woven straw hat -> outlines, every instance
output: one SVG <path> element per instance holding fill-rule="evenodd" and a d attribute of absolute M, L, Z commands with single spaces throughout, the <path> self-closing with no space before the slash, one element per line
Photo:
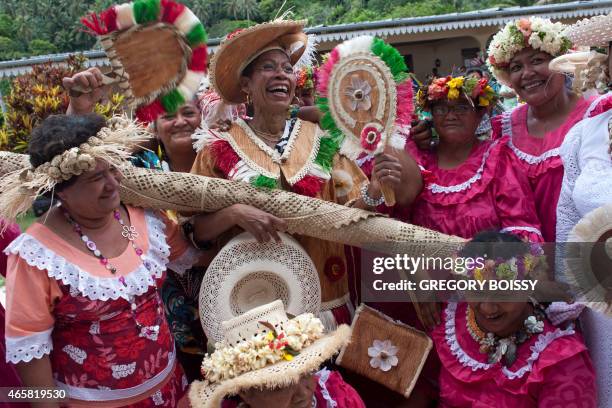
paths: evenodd
<path fill-rule="evenodd" d="M 550 61 L 549 66 L 550 70 L 554 71 L 574 74 L 578 71 L 586 66 L 589 60 L 591 53 L 588 51 L 583 51 L 581 52 L 573 52 L 559 56 Z"/>
<path fill-rule="evenodd" d="M 612 13 L 607 15 L 601 15 L 579 21 L 567 28 L 565 34 L 572 42 L 576 46 L 607 46 L 610 41 L 612 41 Z"/>
<path fill-rule="evenodd" d="M 289 361 L 285 360 L 262 368 L 246 372 L 228 380 L 211 383 L 205 380 L 192 383 L 189 393 L 190 405 L 195 408 L 219 408 L 224 397 L 238 394 L 241 391 L 251 388 L 272 388 L 285 387 L 298 382 L 301 376 L 317 370 L 323 362 L 329 359 L 345 345 L 349 338 L 351 330 L 347 325 L 341 325 L 336 330 L 321 337 L 303 349 Z M 281 334 L 290 322 L 282 302 L 279 300 L 259 307 L 223 323 L 223 329 L 224 343 L 218 345 L 230 348 L 258 334 L 270 333 L 270 329 L 261 322 L 270 323 Z"/>
<path fill-rule="evenodd" d="M 282 242 L 258 243 L 250 233 L 243 233 L 230 240 L 221 250 L 209 265 L 202 283 L 199 300 L 200 319 L 207 337 L 213 341 L 223 341 L 224 333 L 220 323 L 241 315 L 254 308 L 280 299 L 287 307 L 287 312 L 295 316 L 304 313 L 319 314 L 321 302 L 320 284 L 317 271 L 309 256 L 296 240 L 286 234 L 279 234 Z"/>
<path fill-rule="evenodd" d="M 612 204 L 607 204 L 588 213 L 577 223 L 570 233 L 566 246 L 565 257 L 564 281 L 578 288 L 580 300 L 585 300 L 587 306 L 612 316 L 612 283 L 608 273 L 612 268 Z"/>
<path fill-rule="evenodd" d="M 243 70 L 260 55 L 271 50 L 282 50 L 289 56 L 291 64 L 295 65 L 300 59 L 308 47 L 308 37 L 303 31 L 306 21 L 276 20 L 271 22 L 259 24 L 248 28 L 236 31 L 228 35 L 221 43 L 211 60 L 210 72 L 211 82 L 218 93 L 227 103 L 246 103 L 246 96 L 241 89 L 240 80 Z"/>

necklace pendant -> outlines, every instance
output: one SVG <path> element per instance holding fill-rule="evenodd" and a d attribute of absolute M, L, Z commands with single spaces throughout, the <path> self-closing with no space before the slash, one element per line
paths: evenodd
<path fill-rule="evenodd" d="M 481 344 L 479 348 L 479 352 L 482 354 L 487 354 L 489 353 L 491 349 L 488 345 L 484 344 Z"/>

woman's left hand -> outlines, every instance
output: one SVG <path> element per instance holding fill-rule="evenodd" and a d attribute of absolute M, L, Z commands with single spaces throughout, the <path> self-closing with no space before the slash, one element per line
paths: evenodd
<path fill-rule="evenodd" d="M 380 183 L 390 187 L 396 190 L 400 186 L 402 177 L 402 164 L 398 158 L 388 153 L 381 153 L 375 157 L 373 173 L 375 179 Z"/>

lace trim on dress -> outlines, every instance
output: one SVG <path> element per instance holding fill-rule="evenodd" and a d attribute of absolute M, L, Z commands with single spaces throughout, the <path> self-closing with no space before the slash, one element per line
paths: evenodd
<path fill-rule="evenodd" d="M 500 230 L 500 232 L 509 232 L 520 231 L 524 231 L 536 234 L 541 237 L 543 238 L 542 234 L 540 230 L 534 227 L 528 226 L 509 226 Z"/>
<path fill-rule="evenodd" d="M 53 328 L 52 328 L 45 331 L 22 337 L 14 337 L 6 336 L 6 361 L 10 363 L 15 364 L 22 362 L 30 362 L 33 358 L 40 359 L 45 355 L 49 355 L 53 348 L 53 345 L 51 335 Z"/>
<path fill-rule="evenodd" d="M 504 112 L 501 119 L 502 127 L 502 135 L 508 137 L 508 145 L 518 158 L 532 165 L 538 164 L 545 161 L 550 158 L 559 156 L 560 150 L 558 147 L 547 151 L 537 156 L 524 152 L 514 145 L 512 135 L 512 125 L 511 120 L 512 114 L 516 108 L 512 110 Z"/>
<path fill-rule="evenodd" d="M 459 344 L 456 334 L 455 317 L 458 303 L 449 303 L 446 308 L 445 313 L 445 339 L 452 353 L 463 366 L 469 368 L 473 371 L 490 369 L 493 365 L 477 361 L 466 353 Z M 531 371 L 534 363 L 538 360 L 539 356 L 552 342 L 558 338 L 575 334 L 574 325 L 570 324 L 566 329 L 557 328 L 556 330 L 547 333 L 543 333 L 539 335 L 535 343 L 531 348 L 532 352 L 530 356 L 527 360 L 527 364 L 513 372 L 506 367 L 502 366 L 502 373 L 509 379 L 521 378 L 527 373 Z"/>
<path fill-rule="evenodd" d="M 322 396 L 326 402 L 326 408 L 336 408 L 338 404 L 334 401 L 329 392 L 326 386 L 328 380 L 331 373 L 331 371 L 325 368 L 321 370 L 316 374 L 319 376 L 318 380 L 318 384 L 320 388 Z"/>
<path fill-rule="evenodd" d="M 490 145 L 483 155 L 481 164 L 474 175 L 464 182 L 454 185 L 447 186 L 443 186 L 438 184 L 432 183 L 427 187 L 431 192 L 435 194 L 440 193 L 455 193 L 467 190 L 476 182 L 481 179 L 484 169 L 487 160 L 492 150 L 499 142 L 499 140 L 496 140 Z"/>
<path fill-rule="evenodd" d="M 200 250 L 190 246 L 177 258 L 171 261 L 166 265 L 167 269 L 171 270 L 181 275 L 182 275 L 189 269 L 198 261 L 201 254 Z"/>
<path fill-rule="evenodd" d="M 106 301 L 110 299 L 114 300 L 121 298 L 129 301 L 131 296 L 138 296 L 147 292 L 150 286 L 155 286 L 155 280 L 161 277 L 167 266 L 170 249 L 164 234 L 165 224 L 157 215 L 150 211 L 146 211 L 145 218 L 148 233 L 149 247 L 141 264 L 134 270 L 125 276 L 104 278 L 91 275 L 46 247 L 34 237 L 26 233 L 22 234 L 5 249 L 6 254 L 17 254 L 31 266 L 47 272 L 48 276 L 57 280 L 70 287 L 72 293 L 76 292 L 89 299 Z"/>

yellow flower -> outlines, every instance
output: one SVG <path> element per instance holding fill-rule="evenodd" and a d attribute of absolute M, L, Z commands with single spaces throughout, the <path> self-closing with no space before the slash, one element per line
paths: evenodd
<path fill-rule="evenodd" d="M 490 106 L 489 105 L 489 100 L 487 98 L 483 97 L 479 97 L 479 100 L 478 105 L 482 107 Z"/>
<path fill-rule="evenodd" d="M 455 88 L 450 88 L 452 89 L 449 89 L 447 96 L 449 100 L 453 100 L 458 99 L 460 94 L 459 90 Z"/>
<path fill-rule="evenodd" d="M 464 77 L 457 77 L 452 79 L 448 82 L 448 86 L 451 90 L 454 89 L 458 89 L 462 87 L 464 82 Z"/>
<path fill-rule="evenodd" d="M 476 268 L 474 271 L 474 277 L 477 281 L 481 281 L 484 279 L 483 272 L 482 274 L 483 270 L 482 268 Z"/>
<path fill-rule="evenodd" d="M 274 340 L 274 334 L 272 332 L 268 332 L 266 336 L 266 340 L 270 341 Z"/>
<path fill-rule="evenodd" d="M 293 360 L 293 356 L 292 355 L 288 353 L 284 353 L 283 358 L 285 358 L 283 359 L 287 361 L 291 361 Z"/>

